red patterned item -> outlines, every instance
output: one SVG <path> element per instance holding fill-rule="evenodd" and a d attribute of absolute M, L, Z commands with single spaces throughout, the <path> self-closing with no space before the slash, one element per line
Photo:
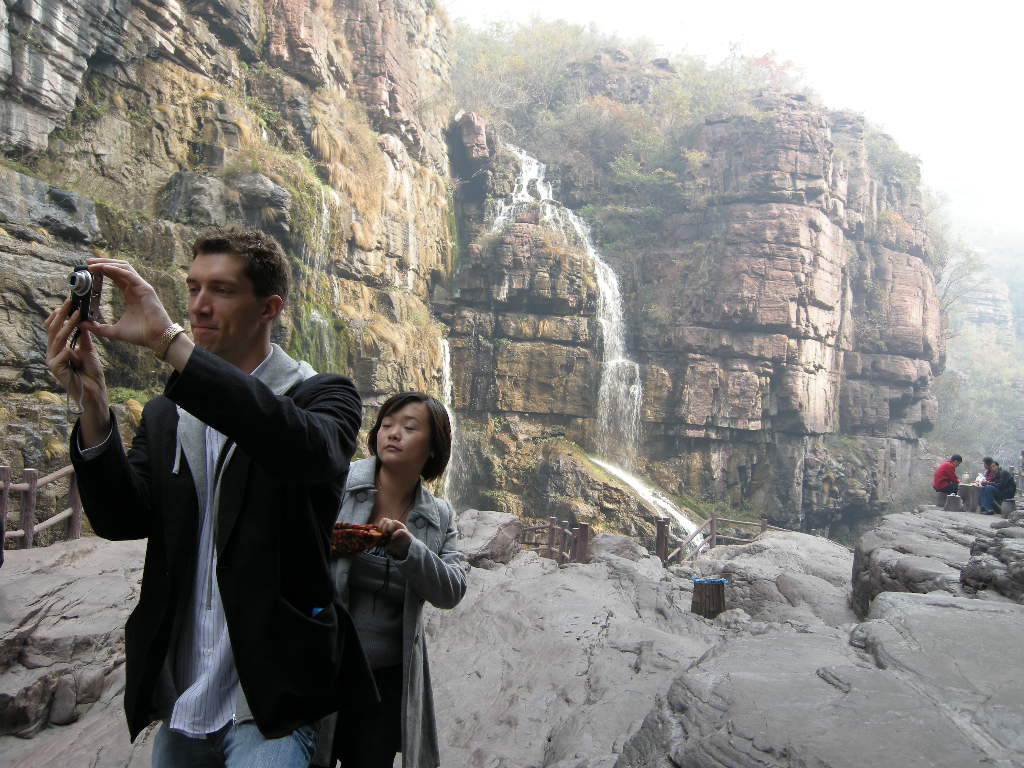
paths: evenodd
<path fill-rule="evenodd" d="M 331 543 L 331 557 L 351 556 L 372 548 L 387 541 L 389 537 L 379 530 L 376 525 L 369 524 L 365 525 L 335 522 Z"/>

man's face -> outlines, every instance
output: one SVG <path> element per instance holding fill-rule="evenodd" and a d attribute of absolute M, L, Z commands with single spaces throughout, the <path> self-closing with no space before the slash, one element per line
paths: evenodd
<path fill-rule="evenodd" d="M 186 281 L 189 293 L 189 318 L 196 344 L 226 360 L 236 364 L 254 355 L 265 354 L 265 330 L 278 312 L 280 299 L 273 297 L 256 297 L 251 279 L 245 276 L 243 260 L 231 254 L 203 254 L 194 259 Z"/>

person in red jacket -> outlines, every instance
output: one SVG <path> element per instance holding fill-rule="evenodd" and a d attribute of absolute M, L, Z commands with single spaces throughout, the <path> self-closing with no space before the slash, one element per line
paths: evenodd
<path fill-rule="evenodd" d="M 936 491 L 950 494 L 954 494 L 958 491 L 959 479 L 956 472 L 956 467 L 962 463 L 962 457 L 955 453 L 950 459 L 939 465 L 934 474 L 933 483 L 933 487 Z"/>

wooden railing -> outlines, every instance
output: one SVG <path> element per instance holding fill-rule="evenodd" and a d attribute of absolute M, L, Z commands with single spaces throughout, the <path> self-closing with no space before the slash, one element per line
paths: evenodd
<path fill-rule="evenodd" d="M 554 559 L 559 563 L 574 562 L 590 562 L 591 527 L 586 522 L 571 527 L 568 521 L 558 521 L 557 517 L 551 516 L 546 524 L 524 527 L 522 531 L 523 537 L 521 543 L 522 548 L 535 550 L 542 556 Z"/>
<path fill-rule="evenodd" d="M 6 526 L 10 497 L 12 493 L 20 493 L 20 530 L 4 531 L 4 539 L 20 539 L 19 548 L 24 549 L 32 548 L 35 534 L 66 520 L 66 538 L 71 539 L 81 538 L 82 506 L 78 490 L 77 479 L 72 466 L 68 465 L 48 475 L 40 477 L 38 469 L 23 469 L 21 483 L 11 482 L 11 467 L 0 466 L 0 521 Z M 39 491 L 46 486 L 70 476 L 69 493 L 69 507 L 36 525 L 35 514 Z"/>
<path fill-rule="evenodd" d="M 656 521 L 656 531 L 655 552 L 666 566 L 677 560 L 686 558 L 693 559 L 702 551 L 712 548 L 722 542 L 748 543 L 756 540 L 769 530 L 787 531 L 787 529 L 769 525 L 763 516 L 759 521 L 744 521 L 721 517 L 712 512 L 711 517 L 706 521 L 675 549 L 669 552 L 669 519 L 661 518 Z M 754 535 L 747 537 L 736 536 L 720 533 L 722 523 L 730 526 L 749 527 L 755 531 Z M 689 550 L 691 544 L 702 534 L 704 538 L 700 543 Z"/>

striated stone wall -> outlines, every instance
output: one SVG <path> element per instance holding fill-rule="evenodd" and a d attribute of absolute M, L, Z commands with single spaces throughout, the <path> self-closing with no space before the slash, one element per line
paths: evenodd
<path fill-rule="evenodd" d="M 176 319 L 185 320 L 184 272 L 190 260 L 188 246 L 201 229 L 228 224 L 260 226 L 279 238 L 290 255 L 296 284 L 275 340 L 318 369 L 351 374 L 370 405 L 403 388 L 440 392 L 442 379 L 441 328 L 430 313 L 430 294 L 454 268 L 445 132 L 452 109 L 449 83 L 448 24 L 430 0 L 395 0 L 382 2 L 302 0 L 108 0 L 86 3 L 64 0 L 0 3 L 0 245 L 2 328 L 0 332 L 0 464 L 49 470 L 66 463 L 67 416 L 45 372 L 43 319 L 61 300 L 69 267 L 98 252 L 129 258 L 157 288 Z M 167 372 L 149 356 L 112 343 L 105 348 L 112 398 L 120 402 L 143 401 L 159 389 Z"/>

